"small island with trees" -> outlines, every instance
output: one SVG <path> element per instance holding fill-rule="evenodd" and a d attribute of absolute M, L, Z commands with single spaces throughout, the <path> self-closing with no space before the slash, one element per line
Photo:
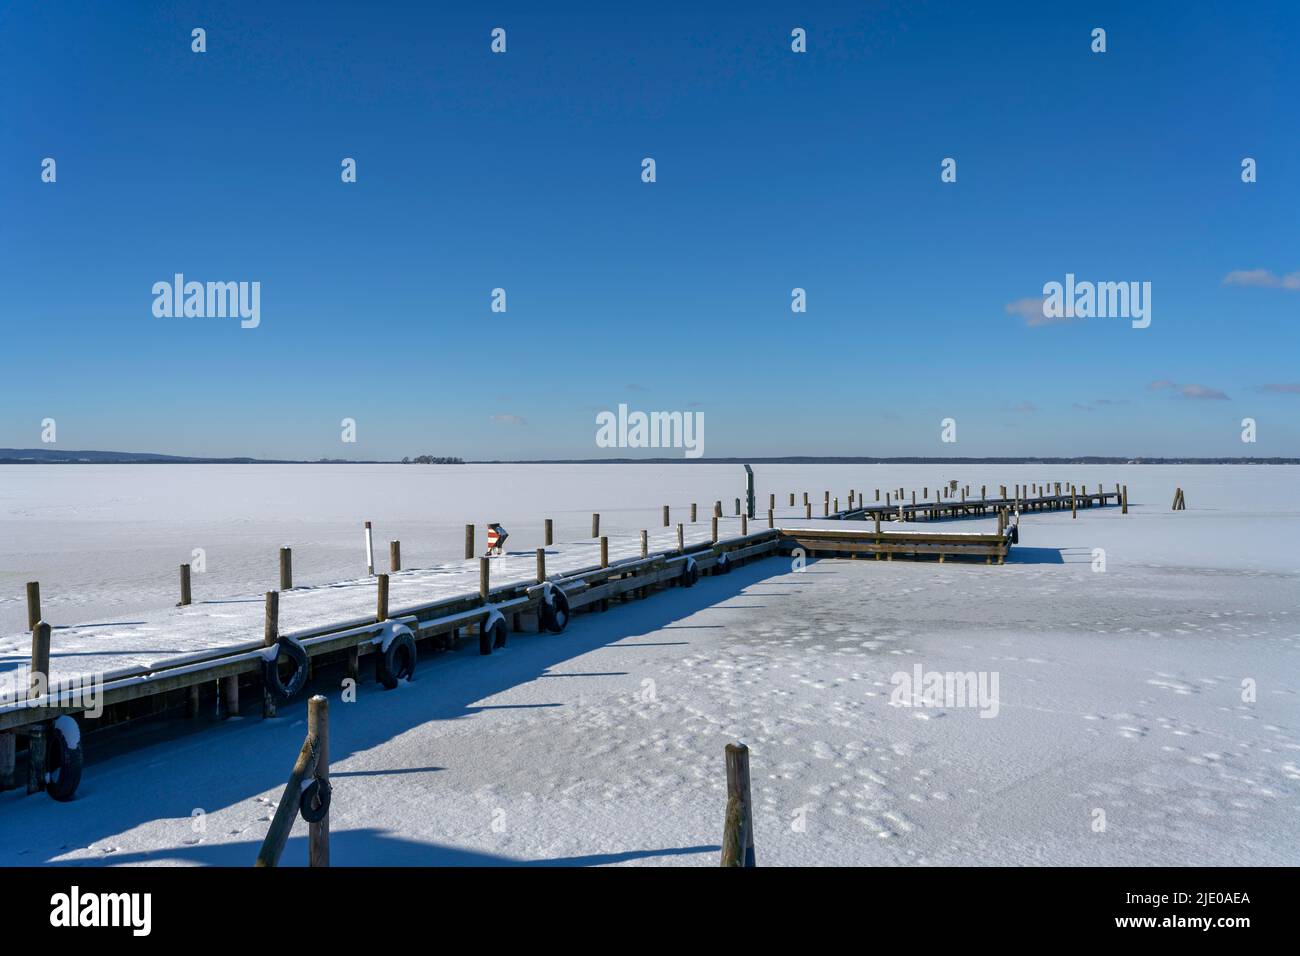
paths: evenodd
<path fill-rule="evenodd" d="M 465 464 L 464 459 L 457 457 L 449 457 L 426 455 L 420 455 L 413 458 L 407 457 L 403 457 L 402 462 L 404 464 L 414 463 L 423 464 Z"/>

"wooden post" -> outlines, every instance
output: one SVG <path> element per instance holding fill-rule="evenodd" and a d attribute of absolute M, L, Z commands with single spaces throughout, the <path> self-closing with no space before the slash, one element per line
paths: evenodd
<path fill-rule="evenodd" d="M 1071 485 L 1071 501 L 1072 519 L 1077 518 L 1077 495 L 1075 486 Z"/>
<path fill-rule="evenodd" d="M 41 619 L 40 582 L 27 582 L 26 587 L 26 594 L 28 614 L 28 632 L 32 631 Z"/>
<path fill-rule="evenodd" d="M 591 538 L 597 538 L 600 536 L 599 532 L 600 516 L 597 512 L 592 514 L 591 531 Z"/>
<path fill-rule="evenodd" d="M 697 520 L 697 503 L 692 502 L 690 506 L 690 522 L 694 524 Z"/>
<path fill-rule="evenodd" d="M 684 550 L 684 525 L 680 522 L 677 526 L 677 547 L 679 551 Z"/>
<path fill-rule="evenodd" d="M 401 571 L 401 562 L 400 541 L 394 540 L 390 542 L 390 573 Z"/>
<path fill-rule="evenodd" d="M 28 738 L 28 768 L 27 793 L 31 794 L 46 790 L 46 746 L 45 725 L 41 723 L 34 723 L 27 728 Z"/>
<path fill-rule="evenodd" d="M 279 634 L 278 621 L 279 593 L 275 591 L 267 591 L 265 597 L 264 637 L 263 646 L 270 647 L 278 644 Z M 276 716 L 277 708 L 274 696 L 268 684 L 263 679 L 262 683 L 263 697 L 263 718 L 272 718 Z"/>
<path fill-rule="evenodd" d="M 641 546 L 641 556 L 643 559 L 648 557 L 648 531 L 643 529 L 640 534 Z"/>
<path fill-rule="evenodd" d="M 796 503 L 796 497 L 794 492 L 789 493 L 789 504 L 792 508 Z"/>
<path fill-rule="evenodd" d="M 320 742 L 311 734 L 312 720 L 311 705 L 309 701 L 309 728 L 284 790 L 278 802 L 266 836 L 261 844 L 254 867 L 273 867 L 277 866 L 293 825 L 299 814 L 301 795 L 309 781 L 315 775 L 320 753 Z M 324 702 L 324 698 L 317 696 L 312 701 L 318 700 Z M 318 710 L 316 717 L 319 723 L 320 714 Z M 309 845 L 311 836 L 309 829 Z"/>
<path fill-rule="evenodd" d="M 722 508 L 721 501 L 717 500 L 714 505 L 713 516 L 716 517 L 722 517 Z"/>
<path fill-rule="evenodd" d="M 48 694 L 50 690 L 49 671 L 49 660 L 51 640 L 51 625 L 39 620 L 32 630 L 31 654 L 28 697 Z"/>
<path fill-rule="evenodd" d="M 811 503 L 805 501 L 806 519 L 811 519 L 812 515 L 812 508 Z"/>
<path fill-rule="evenodd" d="M 728 817 L 733 816 L 731 808 L 736 807 L 741 838 L 737 840 L 734 825 L 730 831 L 731 840 L 724 840 L 722 865 L 751 868 L 756 866 L 752 811 L 752 804 L 748 747 L 743 744 L 728 744 L 725 748 L 728 802 L 729 810 Z M 732 845 L 729 853 L 727 843 Z"/>
<path fill-rule="evenodd" d="M 382 622 L 388 620 L 389 614 L 389 575 L 380 573 L 377 577 L 377 593 L 376 622 Z"/>
<path fill-rule="evenodd" d="M 487 601 L 489 597 L 490 589 L 490 564 L 489 559 L 482 556 L 479 560 L 479 593 L 482 600 Z"/>
<path fill-rule="evenodd" d="M 11 731 L 0 732 L 0 793 L 12 789 L 17 785 L 16 778 L 16 734 Z"/>
<path fill-rule="evenodd" d="M 553 544 L 553 522 L 551 518 L 546 518 L 544 521 L 544 546 L 550 546 Z"/>
<path fill-rule="evenodd" d="M 606 568 L 609 566 L 608 549 L 608 537 L 602 535 L 599 540 L 600 546 L 600 564 L 601 568 Z"/>
<path fill-rule="evenodd" d="M 317 758 L 314 775 L 317 780 L 323 781 L 323 786 L 328 786 L 329 774 L 329 740 L 328 701 L 323 695 L 314 695 L 309 700 L 307 734 L 309 738 L 315 738 L 317 743 Z M 320 821 L 309 824 L 308 837 L 309 867 L 329 867 L 329 842 L 330 826 L 328 808 Z"/>
<path fill-rule="evenodd" d="M 839 506 L 839 500 L 837 495 L 833 500 L 833 512 L 837 513 L 840 511 Z"/>
<path fill-rule="evenodd" d="M 880 489 L 876 487 L 875 492 L 875 501 L 878 502 L 880 501 Z"/>
<path fill-rule="evenodd" d="M 221 680 L 221 692 L 223 700 L 224 717 L 236 717 L 240 715 L 239 681 L 238 675 L 232 675 Z"/>
<path fill-rule="evenodd" d="M 735 499 L 735 513 L 738 517 L 741 513 L 741 500 L 738 496 Z"/>
<path fill-rule="evenodd" d="M 475 526 L 472 524 L 465 524 L 464 555 L 465 559 L 472 559 L 475 555 L 475 546 L 474 542 L 475 534 Z"/>
<path fill-rule="evenodd" d="M 670 527 L 670 507 L 666 503 L 662 508 L 662 515 L 663 527 Z"/>
<path fill-rule="evenodd" d="M 538 583 L 544 582 L 546 579 L 545 548 L 538 548 L 536 551 L 536 579 Z"/>
<path fill-rule="evenodd" d="M 1122 514 L 1128 514 L 1128 503 L 1127 486 L 1123 484 L 1121 501 L 1122 507 Z"/>
<path fill-rule="evenodd" d="M 775 510 L 775 501 L 776 497 L 775 493 L 770 493 L 769 500 L 769 510 Z"/>
<path fill-rule="evenodd" d="M 715 543 L 718 541 L 718 516 L 714 515 L 712 518 L 712 542 Z"/>
<path fill-rule="evenodd" d="M 192 600 L 191 583 L 191 565 L 187 563 L 180 565 L 180 600 L 177 606 L 189 606 Z"/>
<path fill-rule="evenodd" d="M 769 507 L 768 512 L 768 525 L 769 529 L 774 528 L 774 509 Z"/>
<path fill-rule="evenodd" d="M 281 547 L 279 553 L 279 577 L 280 581 L 279 588 L 282 592 L 293 589 L 292 576 L 292 555 L 291 548 L 287 547 Z"/>
<path fill-rule="evenodd" d="M 741 520 L 741 535 L 744 536 L 748 534 L 748 530 L 747 525 L 748 521 L 748 517 L 745 513 L 740 516 Z"/>
<path fill-rule="evenodd" d="M 880 512 L 878 511 L 874 513 L 874 532 L 878 535 L 880 532 Z"/>

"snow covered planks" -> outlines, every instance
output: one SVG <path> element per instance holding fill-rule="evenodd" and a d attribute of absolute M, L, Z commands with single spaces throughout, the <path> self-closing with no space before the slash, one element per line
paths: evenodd
<path fill-rule="evenodd" d="M 915 556 L 934 554 L 941 560 L 948 556 L 984 558 L 987 563 L 1004 563 L 1012 542 L 1011 530 L 998 534 L 911 531 L 879 532 L 871 531 L 794 528 L 780 528 L 782 553 L 788 553 L 798 546 L 811 556 L 871 554 L 891 556 L 895 554 Z"/>

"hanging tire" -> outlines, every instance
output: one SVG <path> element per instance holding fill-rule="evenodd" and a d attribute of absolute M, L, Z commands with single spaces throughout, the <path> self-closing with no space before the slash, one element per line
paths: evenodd
<path fill-rule="evenodd" d="M 726 575 L 732 570 L 732 563 L 727 553 L 720 553 L 715 566 L 715 573 Z"/>
<path fill-rule="evenodd" d="M 538 607 L 542 625 L 549 632 L 558 634 L 564 631 L 570 619 L 570 606 L 565 591 L 554 587 L 550 589 L 550 600 L 543 599 Z"/>
<path fill-rule="evenodd" d="M 319 823 L 329 811 L 332 788 L 327 780 L 317 777 L 308 786 L 302 790 L 300 798 L 300 815 L 307 823 Z"/>
<path fill-rule="evenodd" d="M 273 694 L 283 700 L 290 699 L 303 689 L 307 679 L 308 661 L 305 649 L 295 641 L 283 637 L 278 641 L 276 658 L 264 662 L 263 671 L 264 681 Z M 281 671 L 281 662 L 286 662 L 292 666 L 292 670 L 286 677 Z"/>
<path fill-rule="evenodd" d="M 480 631 L 479 639 L 480 655 L 490 655 L 495 648 L 504 648 L 506 644 L 506 637 L 507 631 L 505 622 L 503 617 L 498 617 L 489 627 Z"/>
<path fill-rule="evenodd" d="M 82 777 L 83 755 L 79 727 L 73 718 L 65 715 L 57 718 L 50 723 L 46 738 L 46 791 L 51 798 L 59 802 L 66 802 L 72 800 Z"/>
<path fill-rule="evenodd" d="M 683 587 L 689 588 L 699 581 L 700 571 L 698 565 L 691 559 L 688 558 L 680 577 L 680 582 Z"/>
<path fill-rule="evenodd" d="M 393 637 L 386 648 L 377 655 L 376 671 L 379 682 L 387 689 L 395 689 L 401 680 L 408 680 L 413 677 L 417 656 L 416 644 L 412 635 L 406 631 L 399 631 Z"/>

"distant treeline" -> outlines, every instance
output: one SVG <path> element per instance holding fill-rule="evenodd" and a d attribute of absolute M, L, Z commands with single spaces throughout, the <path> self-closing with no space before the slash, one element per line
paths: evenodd
<path fill-rule="evenodd" d="M 423 455 L 412 458 L 408 457 L 403 457 L 402 462 L 404 464 L 414 463 L 425 464 L 465 464 L 464 460 L 458 457 Z"/>

